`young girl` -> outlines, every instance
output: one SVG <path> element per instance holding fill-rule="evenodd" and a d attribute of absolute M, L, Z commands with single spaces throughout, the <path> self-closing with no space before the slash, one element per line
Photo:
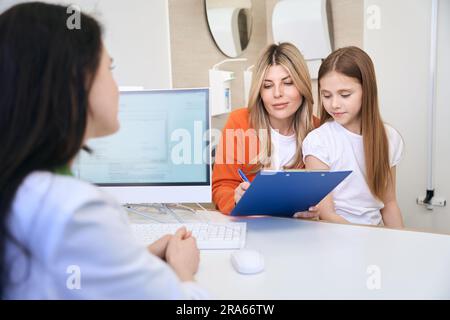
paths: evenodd
<path fill-rule="evenodd" d="M 229 214 L 251 184 L 243 181 L 238 173 L 238 169 L 242 170 L 251 182 L 258 171 L 264 168 L 276 169 L 291 168 L 304 168 L 301 147 L 302 141 L 313 128 L 313 117 L 312 113 L 313 99 L 310 76 L 305 62 L 299 50 L 293 45 L 289 43 L 282 43 L 269 45 L 261 55 L 256 65 L 250 95 L 248 108 L 239 109 L 232 112 L 224 128 L 221 140 L 217 148 L 216 157 L 213 169 L 212 189 L 214 202 L 222 213 Z"/>
<path fill-rule="evenodd" d="M 321 126 L 310 133 L 303 143 L 303 153 L 306 169 L 349 170 L 353 171 L 339 186 L 317 206 L 320 219 L 336 222 L 376 225 L 383 223 L 386 227 L 402 228 L 403 224 L 401 213 L 396 198 L 395 167 L 399 163 L 403 148 L 402 137 L 391 127 L 383 123 L 379 112 L 376 79 L 373 63 L 368 55 L 358 47 L 347 47 L 338 50 L 329 55 L 322 64 L 319 71 L 319 98 Z"/>
<path fill-rule="evenodd" d="M 111 71 L 111 59 L 102 43 L 100 25 L 89 16 L 81 14 L 81 29 L 70 30 L 66 27 L 67 7 L 45 4 L 36 2 L 17 5 L 0 15 L 0 153 L 0 297 L 11 299 L 169 299 L 204 298 L 207 294 L 193 282 L 199 263 L 199 253 L 194 239 L 182 228 L 173 236 L 166 236 L 147 247 L 136 242 L 128 225 L 126 215 L 118 204 L 94 186 L 74 178 L 70 173 L 70 164 L 88 139 L 111 134 L 118 130 L 118 90 Z"/>

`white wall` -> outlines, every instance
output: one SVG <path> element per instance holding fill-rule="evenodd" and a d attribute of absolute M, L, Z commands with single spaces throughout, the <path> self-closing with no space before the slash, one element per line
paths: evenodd
<path fill-rule="evenodd" d="M 364 48 L 374 60 L 379 88 L 381 110 L 384 120 L 401 132 L 406 144 L 404 157 L 398 168 L 398 198 L 407 227 L 429 231 L 450 233 L 450 206 L 429 211 L 416 204 L 416 197 L 425 195 L 427 179 L 427 123 L 431 17 L 431 0 L 365 0 L 365 15 Z M 450 201 L 450 125 L 450 91 L 448 87 L 450 80 L 450 0 L 441 0 L 439 14 L 439 33 L 437 95 L 435 183 L 436 194 Z M 369 29 L 366 22 L 373 17 L 366 9 L 375 4 L 380 10 L 380 29 Z"/>
<path fill-rule="evenodd" d="M 436 188 L 438 195 L 445 197 L 448 202 L 446 209 L 438 210 L 435 213 L 437 217 L 432 222 L 432 228 L 436 230 L 441 230 L 449 232 L 450 228 L 450 0 L 440 0 L 438 31 L 438 49 L 437 98 L 436 139 L 436 174 Z"/>
<path fill-rule="evenodd" d="M 70 4 L 76 4 L 80 6 L 83 12 L 92 13 L 103 24 L 105 35 L 105 44 L 114 60 L 116 67 L 114 71 L 115 77 L 120 86 L 142 86 L 153 89 L 168 88 L 172 87 L 171 75 L 170 42 L 168 16 L 168 5 L 167 0 L 73 0 L 43 0 L 44 2 Z M 26 1 L 14 0 L 0 0 L 0 11 L 16 3 Z"/>

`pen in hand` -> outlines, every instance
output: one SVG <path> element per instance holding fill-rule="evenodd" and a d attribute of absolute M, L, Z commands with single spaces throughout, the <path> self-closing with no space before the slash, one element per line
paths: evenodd
<path fill-rule="evenodd" d="M 246 182 L 250 183 L 250 182 L 246 176 L 241 169 L 238 169 L 238 173 L 243 181 Z"/>
<path fill-rule="evenodd" d="M 250 181 L 249 180 L 246 176 L 241 169 L 238 169 L 238 173 L 241 178 L 244 182 L 239 185 L 235 190 L 235 194 L 234 198 L 235 200 L 235 204 L 237 204 L 249 186 L 250 185 Z"/>

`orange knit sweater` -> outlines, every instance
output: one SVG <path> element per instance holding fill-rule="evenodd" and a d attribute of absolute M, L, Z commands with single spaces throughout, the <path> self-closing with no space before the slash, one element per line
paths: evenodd
<path fill-rule="evenodd" d="M 215 163 L 214 163 L 212 179 L 212 193 L 213 201 L 219 211 L 225 214 L 230 214 L 235 205 L 234 198 L 234 193 L 236 189 L 242 181 L 238 173 L 238 168 L 243 171 L 250 181 L 253 181 L 256 175 L 251 173 L 254 165 L 250 163 L 258 153 L 258 140 L 254 131 L 250 129 L 248 108 L 243 108 L 232 111 L 222 132 L 222 136 L 216 150 Z M 313 120 L 315 128 L 319 125 L 319 119 L 315 118 Z M 233 142 L 229 141 L 231 139 L 235 140 Z"/>

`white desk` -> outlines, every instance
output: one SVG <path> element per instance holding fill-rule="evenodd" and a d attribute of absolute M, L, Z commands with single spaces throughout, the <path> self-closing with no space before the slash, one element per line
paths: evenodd
<path fill-rule="evenodd" d="M 247 222 L 247 233 L 246 248 L 259 250 L 264 256 L 266 268 L 264 272 L 256 275 L 241 275 L 234 270 L 230 261 L 230 251 L 202 251 L 199 271 L 196 277 L 199 283 L 206 288 L 218 299 L 433 299 L 450 299 L 450 236 L 407 231 L 402 231 L 386 229 L 277 218 L 261 218 L 239 220 Z M 371 291 L 366 284 L 371 275 L 367 270 L 370 265 L 377 265 L 381 273 L 381 289 Z M 213 220 L 230 219 L 227 217 L 213 213 Z"/>

